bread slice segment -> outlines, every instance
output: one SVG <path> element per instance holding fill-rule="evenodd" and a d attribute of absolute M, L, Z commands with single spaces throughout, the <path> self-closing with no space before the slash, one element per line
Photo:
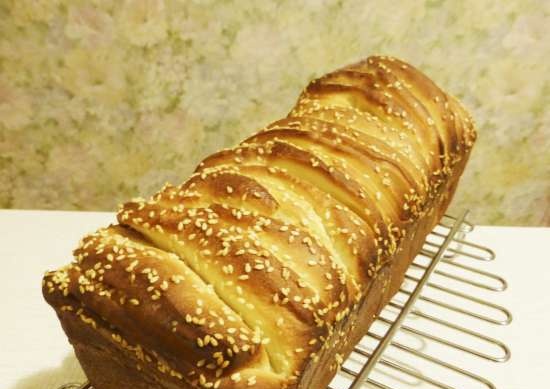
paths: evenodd
<path fill-rule="evenodd" d="M 119 220 L 145 235 L 158 246 L 177 255 L 213 287 L 226 304 L 232 307 L 255 332 L 260 343 L 264 345 L 275 371 L 289 377 L 321 346 L 335 320 L 341 320 L 347 312 L 350 291 L 344 273 L 330 263 L 327 253 L 317 246 L 315 255 L 307 250 L 301 240 L 309 235 L 270 219 L 254 215 L 241 210 L 215 204 L 208 208 L 185 208 L 179 213 L 153 202 L 144 204 L 129 202 L 119 214 Z M 331 281 L 326 278 L 326 274 L 331 274 Z"/>
<path fill-rule="evenodd" d="M 46 277 L 44 286 L 47 299 L 63 299 L 62 310 L 95 328 L 101 325 L 111 329 L 111 338 L 115 343 L 140 344 L 142 348 L 141 355 L 144 363 L 155 358 L 160 369 L 173 377 L 193 383 L 201 381 L 214 383 L 230 375 L 236 370 L 253 369 L 277 377 L 270 364 L 264 345 L 254 339 L 255 333 L 237 314 L 218 297 L 212 287 L 207 284 L 190 268 L 175 255 L 159 249 L 138 233 L 121 226 L 110 226 L 86 237 L 75 251 L 75 263 Z M 140 349 L 127 347 L 128 351 L 135 352 Z M 285 377 L 278 376 L 282 383 Z"/>

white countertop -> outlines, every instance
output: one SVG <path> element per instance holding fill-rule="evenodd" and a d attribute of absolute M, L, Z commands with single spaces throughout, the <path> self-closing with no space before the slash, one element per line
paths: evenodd
<path fill-rule="evenodd" d="M 41 276 L 46 269 L 53 269 L 70 261 L 72 251 L 83 234 L 114 221 L 113 213 L 40 211 L 18 211 L 0 210 L 0 253 L 3 275 L 0 285 L 0 296 L 3 318 L 0 322 L 0 387 L 10 389 L 54 389 L 62 383 L 83 380 L 83 375 L 53 311 L 43 300 L 41 293 Z M 497 261 L 475 265 L 501 275 L 510 283 L 506 292 L 488 294 L 492 301 L 505 306 L 513 312 L 514 320 L 510 326 L 489 326 L 490 335 L 507 343 L 513 352 L 510 362 L 498 364 L 481 360 L 473 363 L 472 370 L 491 379 L 498 389 L 529 389 L 546 387 L 550 381 L 550 248 L 550 228 L 485 227 L 480 226 L 468 235 L 468 240 L 491 247 L 497 253 Z"/>

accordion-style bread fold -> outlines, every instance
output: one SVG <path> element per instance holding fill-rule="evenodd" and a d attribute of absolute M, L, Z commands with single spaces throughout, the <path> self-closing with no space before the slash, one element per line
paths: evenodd
<path fill-rule="evenodd" d="M 398 290 L 406 270 L 450 202 L 476 136 L 472 120 L 460 104 L 412 66 L 391 57 L 372 57 L 310 82 L 287 117 L 270 124 L 232 149 L 225 149 L 206 158 L 187 181 L 177 187 L 168 184 L 150 199 L 135 199 L 121 206 L 117 223 L 84 238 L 74 253 L 75 261 L 63 268 L 46 274 L 42 285 L 45 298 L 54 308 L 94 389 L 287 388 L 324 388 L 383 307 Z"/>

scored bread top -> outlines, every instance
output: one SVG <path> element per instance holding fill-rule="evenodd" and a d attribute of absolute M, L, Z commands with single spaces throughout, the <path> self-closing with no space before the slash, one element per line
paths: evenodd
<path fill-rule="evenodd" d="M 366 60 L 333 72 L 310 83 L 287 118 L 274 122 L 235 147 L 208 156 L 186 182 L 178 186 L 167 185 L 149 200 L 137 199 L 123 205 L 118 214 L 118 225 L 107 227 L 85 238 L 75 253 L 75 262 L 59 270 L 45 275 L 44 295 L 58 310 L 79 316 L 82 321 L 110 335 L 114 343 L 136 357 L 140 364 L 153 364 L 169 378 L 197 387 L 228 388 L 250 387 L 273 388 L 293 387 L 309 362 L 315 362 L 343 321 L 353 311 L 384 264 L 391 261 L 410 225 L 429 211 L 456 164 L 468 155 L 476 136 L 472 121 L 461 105 L 413 67 L 391 57 L 371 57 Z"/>

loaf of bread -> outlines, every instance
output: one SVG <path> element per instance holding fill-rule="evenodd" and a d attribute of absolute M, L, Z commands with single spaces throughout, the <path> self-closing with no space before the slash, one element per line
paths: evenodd
<path fill-rule="evenodd" d="M 120 206 L 117 223 L 84 238 L 74 253 L 74 262 L 44 276 L 43 295 L 54 308 L 84 370 L 95 389 L 286 388 L 325 388 L 354 346 L 402 283 L 405 271 L 421 247 L 426 236 L 442 216 L 452 196 L 476 136 L 472 120 L 456 99 L 444 92 L 412 66 L 391 57 L 373 57 L 311 81 L 288 116 L 273 123 L 235 147 L 207 157 L 188 181 L 176 187 L 168 184 L 150 199 L 136 199 Z"/>

